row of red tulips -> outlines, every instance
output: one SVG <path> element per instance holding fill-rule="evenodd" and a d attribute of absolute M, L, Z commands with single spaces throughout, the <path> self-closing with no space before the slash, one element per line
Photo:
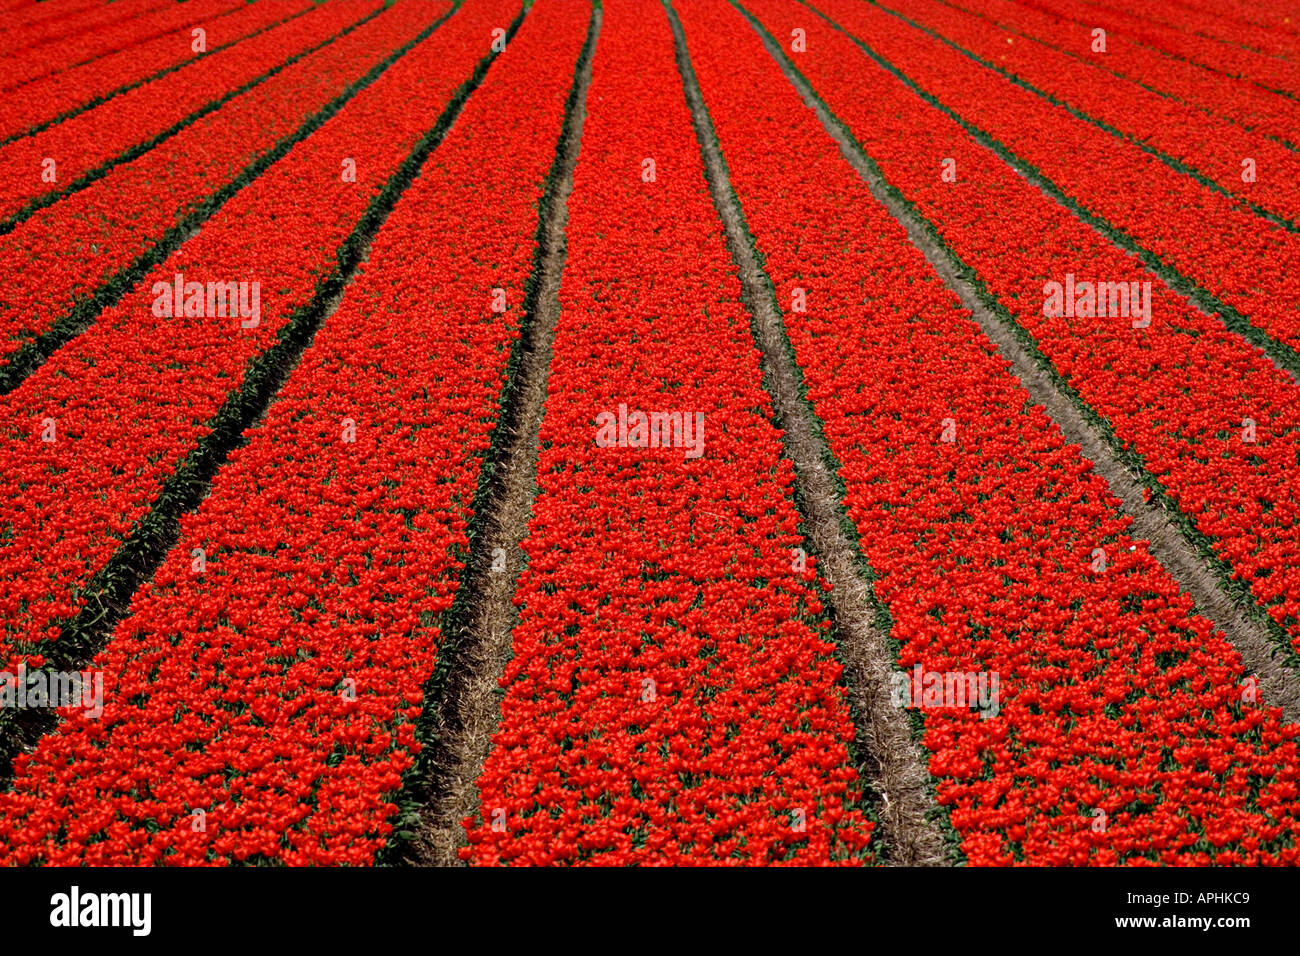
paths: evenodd
<path fill-rule="evenodd" d="M 1294 269 L 1300 261 L 1300 235 L 1269 224 L 1225 196 L 1176 171 L 1132 143 L 1125 142 L 1016 85 L 871 4 L 853 0 L 825 0 L 816 5 L 850 33 L 860 38 L 928 93 L 1041 172 L 1073 202 L 1128 234 L 1138 243 L 1239 311 L 1250 323 L 1293 349 L 1300 349 L 1300 316 L 1295 307 L 1300 285 Z M 1300 184 L 1288 184 L 1293 202 Z"/>
<path fill-rule="evenodd" d="M 1172 157 L 1242 200 L 1249 201 L 1291 222 L 1300 222 L 1300 156 L 1278 142 L 1144 88 L 1138 83 L 1115 76 L 1101 67 L 1102 57 L 1082 63 L 1043 44 L 1025 39 L 937 0 L 882 0 L 882 8 L 894 10 L 1058 100 L 1110 126 L 1138 142 Z M 1082 50 L 1087 34 L 1081 30 L 1075 34 Z"/>
<path fill-rule="evenodd" d="M 0 79 L 0 91 L 5 93 L 23 84 L 59 73 L 67 67 L 93 63 L 107 54 L 165 35 L 170 35 L 177 46 L 191 47 L 191 29 L 202 20 L 237 10 L 241 0 L 190 0 L 186 3 L 159 6 L 130 18 L 120 20 L 108 27 L 90 30 L 68 38 L 27 48 L 7 54 L 4 77 Z"/>
<path fill-rule="evenodd" d="M 303 57 L 263 83 L 233 99 L 137 159 L 114 168 L 104 178 L 23 222 L 10 234 L 0 238 L 0 258 L 42 266 L 18 271 L 0 293 L 0 362 L 49 329 L 84 299 L 137 259 L 211 195 L 229 185 L 284 138 L 295 134 L 304 122 L 399 47 L 411 41 L 449 8 L 443 3 L 402 3 L 357 26 L 348 21 L 377 9 L 368 1 L 325 27 L 356 27 L 341 37 L 325 39 L 325 46 Z M 341 156 L 334 165 L 342 175 Z"/>
<path fill-rule="evenodd" d="M 854 862 L 866 857 L 872 825 L 858 807 L 858 781 L 846 747 L 854 734 L 827 627 L 820 614 L 812 562 L 800 563 L 792 467 L 782 455 L 750 327 L 704 176 L 664 9 L 656 0 L 607 0 L 570 206 L 567 261 L 540 445 L 537 497 L 524 549 L 530 561 L 515 592 L 521 615 L 505 677 L 501 724 L 479 782 L 480 813 L 466 822 L 470 843 L 461 856 L 475 864 L 733 864 Z M 634 416 L 657 411 L 703 427 L 703 447 L 678 445 L 672 428 L 658 447 L 638 447 Z M 603 412 L 628 421 L 626 441 L 599 439 Z"/>
<path fill-rule="evenodd" d="M 1107 422 L 1124 448 L 1133 452 L 1269 613 L 1300 643 L 1300 504 L 1291 475 L 1300 450 L 1300 396 L 1294 382 L 1214 320 L 1194 310 L 1091 229 L 1051 201 L 949 119 L 928 106 L 860 52 L 848 38 L 819 21 L 805 19 L 809 51 L 796 61 L 834 112 L 846 123 L 887 179 L 934 226 L 939 237 L 967 264 L 1088 406 Z M 1152 283 L 1150 327 L 1134 329 L 1130 318 L 1045 315 L 1045 283 L 1065 281 L 1068 274 L 1091 280 Z M 805 9 L 787 0 L 757 0 L 747 4 L 777 36 L 788 34 L 793 16 Z M 942 180 L 943 158 L 955 160 L 957 183 Z"/>
<path fill-rule="evenodd" d="M 1264 4 L 1251 3 L 1251 0 L 1226 0 L 1221 5 L 1214 0 L 1188 0 L 1187 4 L 1174 4 L 1174 8 L 1187 7 L 1198 9 L 1205 13 L 1216 13 L 1233 23 L 1246 23 L 1266 32 L 1252 34 L 1252 40 L 1263 43 L 1276 42 L 1284 45 L 1284 51 L 1300 52 L 1300 19 L 1286 3 Z M 1212 23 L 1206 23 L 1196 31 L 1220 31 L 1215 35 L 1232 36 Z M 1158 4 L 1157 9 L 1165 8 L 1165 4 Z M 1282 46 L 1277 49 L 1285 55 Z"/>
<path fill-rule="evenodd" d="M 76 29 L 80 16 L 88 11 L 94 11 L 103 6 L 103 0 L 15 0 L 5 0 L 0 6 L 7 14 L 4 22 L 0 24 L 0 51 L 6 51 L 27 43 L 58 36 Z M 50 31 L 51 24 L 55 29 Z"/>
<path fill-rule="evenodd" d="M 0 503 L 13 531 L 0 550 L 0 632 L 8 656 L 15 639 L 30 643 L 59 635 L 58 620 L 76 612 L 85 603 L 80 590 L 154 503 L 164 482 L 209 433 L 211 420 L 243 381 L 251 363 L 273 345 L 297 309 L 305 307 L 336 264 L 339 250 L 373 201 L 491 47 L 493 30 L 508 25 L 519 9 L 518 2 L 472 1 L 346 103 L 343 108 L 231 200 L 192 237 L 77 338 L 0 401 Z M 157 285 L 170 289 L 178 273 L 185 282 L 247 284 L 258 283 L 259 313 L 247 319 L 220 308 L 161 312 Z"/>
<path fill-rule="evenodd" d="M 66 69 L 8 90 L 0 100 L 0 141 L 29 133 L 33 128 L 50 122 L 68 112 L 110 97 L 159 73 L 179 67 L 203 55 L 195 51 L 191 29 L 183 28 L 148 41 L 126 45 L 90 62 Z M 211 52 L 299 15 L 310 7 L 309 0 L 284 0 L 273 4 L 242 5 L 227 13 L 195 22 L 212 42 L 205 45 L 205 52 Z"/>
<path fill-rule="evenodd" d="M 60 44 L 115 29 L 143 17 L 168 5 L 166 0 L 124 0 L 118 3 L 108 4 L 100 2 L 88 4 L 49 4 L 50 9 L 32 17 L 30 22 L 16 21 L 12 27 L 0 35 L 0 52 L 9 56 L 40 48 L 53 51 L 61 48 Z M 56 61 L 51 61 L 53 66 L 61 65 Z"/>
<path fill-rule="evenodd" d="M 1300 828 L 1294 727 L 1284 731 L 1276 713 L 1242 701 L 1244 674 L 1236 651 L 1191 610 L 1191 601 L 1127 529 L 1130 523 L 1104 482 L 1035 405 L 953 294 L 945 289 L 888 211 L 877 203 L 733 7 L 722 0 L 680 5 L 691 56 L 740 202 L 783 309 L 790 341 L 846 488 L 846 507 L 877 577 L 876 595 L 891 613 L 901 668 L 943 673 L 996 673 L 1000 697 L 996 716 L 947 708 L 922 711 L 938 789 L 971 864 L 1297 862 L 1291 843 Z M 952 441 L 944 441 L 944 421 L 953 422 Z"/>
<path fill-rule="evenodd" d="M 1144 46 L 1120 32 L 1107 33 L 1107 48 L 1104 57 L 1091 54 L 1091 28 L 1009 0 L 946 0 L 952 6 L 978 14 L 1025 37 L 1039 41 L 1087 63 L 1129 79 L 1149 89 L 1269 137 L 1294 140 L 1300 124 L 1300 103 L 1259 87 Z"/>
<path fill-rule="evenodd" d="M 93 666 L 104 671 L 107 704 L 100 722 L 75 713 L 18 766 L 12 793 L 0 797 L 0 862 L 200 864 L 276 860 L 292 864 L 368 864 L 391 830 L 392 796 L 417 747 L 412 730 L 441 639 L 439 627 L 460 575 L 472 500 L 493 423 L 532 265 L 539 199 L 553 158 L 586 25 L 570 4 L 543 4 L 529 16 L 374 239 L 367 262 L 244 447 L 234 453 L 199 511 L 184 520 L 180 540 Z M 518 6 L 471 1 L 413 63 L 413 74 L 463 69 L 462 59 L 488 53 L 490 22 L 508 25 Z M 407 84 L 386 90 L 414 128 L 428 123 L 427 107 Z M 494 288 L 505 292 L 506 312 L 492 311 Z M 473 47 L 459 52 L 452 37 Z"/>
<path fill-rule="evenodd" d="M 1164 25 L 1142 12 L 1138 14 L 1118 4 L 1098 6 L 1079 0 L 1024 0 L 1026 5 L 1065 17 L 1081 25 L 1110 27 L 1110 32 L 1123 32 L 1144 46 L 1259 86 L 1294 98 L 1300 95 L 1300 74 L 1292 62 L 1252 50 L 1240 44 L 1209 38 L 1178 28 Z"/>
<path fill-rule="evenodd" d="M 10 15 L 10 22 L 15 23 L 19 21 L 27 11 L 23 8 L 29 8 L 38 1 L 36 0 L 0 0 L 0 10 Z M 0 27 L 0 35 L 7 31 L 4 27 Z"/>
<path fill-rule="evenodd" d="M 265 75 L 268 70 L 295 56 L 322 44 L 381 5 L 379 0 L 345 0 L 320 5 L 310 12 L 208 57 L 140 86 L 104 104 L 31 136 L 16 140 L 0 149 L 0 166 L 9 185 L 0 199 L 0 218 L 14 217 L 33 201 L 63 191 L 87 174 L 131 149 L 146 144 L 201 109 Z"/>
<path fill-rule="evenodd" d="M 1226 0 L 1221 5 L 1210 0 L 1175 1 L 1147 5 L 1143 9 L 1144 16 L 1170 27 L 1294 61 L 1300 56 L 1300 18 L 1288 4 L 1247 4 L 1237 0 Z M 1117 5 L 1104 3 L 1105 9 L 1112 9 Z"/>

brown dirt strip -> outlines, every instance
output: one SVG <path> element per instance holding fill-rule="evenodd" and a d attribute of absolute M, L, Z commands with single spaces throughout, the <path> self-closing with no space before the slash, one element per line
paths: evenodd
<path fill-rule="evenodd" d="M 943 831 L 934 820 L 943 813 L 934 800 L 933 782 L 907 712 L 893 705 L 889 687 L 896 660 L 887 632 L 876 625 L 877 605 L 867 581 L 858 570 L 866 564 L 854 538 L 846 531 L 846 517 L 833 460 L 814 413 L 804 396 L 801 373 L 795 365 L 772 283 L 760 265 L 690 61 L 681 24 L 670 8 L 669 13 L 676 40 L 678 65 L 694 120 L 714 203 L 724 225 L 731 254 L 739 270 L 743 300 L 752 315 L 756 341 L 762 353 L 764 382 L 783 432 L 784 451 L 795 467 L 797 501 L 803 522 L 802 529 L 816 555 L 818 572 L 833 585 L 825 600 L 830 605 L 857 732 L 857 751 L 870 787 L 879 798 L 880 831 L 875 838 L 891 865 L 932 866 L 948 864 Z"/>
<path fill-rule="evenodd" d="M 841 152 L 877 198 L 906 229 L 913 244 L 920 249 L 942 280 L 958 297 L 1012 368 L 1034 403 L 1041 404 L 1070 443 L 1078 444 L 1134 521 L 1134 532 L 1150 541 L 1150 551 L 1194 601 L 1198 611 L 1226 635 L 1242 656 L 1246 672 L 1256 675 L 1264 702 L 1282 707 L 1287 722 L 1300 721 L 1300 679 L 1273 656 L 1280 650 L 1266 625 L 1221 586 L 1212 561 L 1184 536 L 1171 512 L 1156 499 L 1146 501 L 1140 479 L 1121 462 L 1111 444 L 1056 382 L 1041 356 L 1036 356 L 1017 336 L 1014 321 L 989 307 L 982 292 L 965 276 L 970 271 L 931 233 L 929 223 L 905 204 L 831 113 L 766 32 L 743 10 L 775 60 L 840 148 Z"/>
<path fill-rule="evenodd" d="M 412 794 L 421 802 L 417 832 L 407 845 L 398 844 L 382 861 L 431 866 L 461 866 L 456 851 L 467 844 L 461 821 L 478 810 L 477 783 L 501 717 L 502 691 L 498 683 L 512 652 L 512 631 L 518 616 L 512 599 L 526 559 L 519 545 L 527 534 L 536 487 L 539 434 L 544 411 L 555 331 L 560 315 L 559 290 L 566 257 L 567 204 L 581 141 L 601 11 L 595 7 L 576 71 L 559 146 L 542 206 L 537 261 L 526 300 L 523 330 L 513 355 L 500 418 L 476 496 L 470 553 L 443 645 L 438 668 L 426 688 L 426 701 L 432 701 L 420 732 L 425 741 Z M 498 547 L 506 553 L 505 572 L 492 572 L 493 553 Z"/>

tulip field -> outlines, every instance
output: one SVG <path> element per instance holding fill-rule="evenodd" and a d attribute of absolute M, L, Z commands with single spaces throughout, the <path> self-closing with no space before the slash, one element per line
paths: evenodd
<path fill-rule="evenodd" d="M 1300 866 L 1300 9 L 1283 0 L 371 0 L 0 0 L 0 827 L 3 866 Z"/>

